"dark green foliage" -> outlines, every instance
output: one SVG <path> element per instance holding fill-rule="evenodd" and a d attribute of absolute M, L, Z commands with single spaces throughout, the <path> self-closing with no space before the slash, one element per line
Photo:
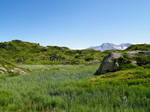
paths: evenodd
<path fill-rule="evenodd" d="M 123 58 L 123 56 L 118 59 L 119 64 L 130 64 L 131 62 L 131 60 L 127 57 L 124 56 Z"/>
<path fill-rule="evenodd" d="M 138 65 L 140 66 L 148 64 L 150 64 L 150 55 L 147 55 L 141 54 L 139 55 L 134 57 Z"/>
<path fill-rule="evenodd" d="M 128 69 L 135 68 L 135 65 L 131 64 L 132 60 L 132 58 L 127 55 L 123 55 L 123 56 L 116 60 L 119 64 L 120 68 L 120 70 Z"/>
<path fill-rule="evenodd" d="M 150 68 L 150 63 L 149 63 L 145 65 L 142 66 L 145 68 Z"/>
<path fill-rule="evenodd" d="M 90 61 L 94 60 L 92 56 L 90 57 L 91 56 L 87 57 L 86 56 L 85 61 Z"/>

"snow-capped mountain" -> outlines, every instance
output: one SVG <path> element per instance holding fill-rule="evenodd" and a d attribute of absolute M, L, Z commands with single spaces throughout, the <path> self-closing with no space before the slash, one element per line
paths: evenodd
<path fill-rule="evenodd" d="M 123 50 L 129 47 L 130 46 L 132 45 L 129 43 L 123 43 L 119 45 L 118 45 L 111 43 L 103 43 L 102 45 L 98 46 L 96 46 L 88 48 L 89 49 L 93 49 L 103 51 L 108 50 L 112 50 L 116 49 L 119 50 Z"/>

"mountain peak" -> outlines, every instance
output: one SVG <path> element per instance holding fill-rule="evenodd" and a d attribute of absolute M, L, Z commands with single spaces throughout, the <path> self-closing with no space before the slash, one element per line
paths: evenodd
<path fill-rule="evenodd" d="M 103 51 L 108 50 L 112 50 L 116 49 L 119 50 L 123 50 L 129 47 L 130 46 L 132 45 L 129 43 L 122 43 L 119 45 L 111 43 L 104 43 L 99 46 L 96 46 L 88 48 L 89 49 L 93 49 Z"/>

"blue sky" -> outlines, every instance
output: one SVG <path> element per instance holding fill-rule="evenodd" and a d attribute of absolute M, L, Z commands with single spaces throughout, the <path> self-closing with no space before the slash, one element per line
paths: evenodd
<path fill-rule="evenodd" d="M 72 48 L 86 48 L 90 46 L 100 45 L 102 43 L 111 42 L 116 44 L 129 42 L 130 43 L 150 43 L 150 0 L 0 0 L 0 41 L 9 41 L 15 39 L 19 39 L 21 40 L 40 43 L 42 45 L 51 45 L 66 46 Z"/>

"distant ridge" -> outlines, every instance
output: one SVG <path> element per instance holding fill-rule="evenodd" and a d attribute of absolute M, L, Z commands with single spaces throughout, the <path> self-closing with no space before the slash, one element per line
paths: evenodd
<path fill-rule="evenodd" d="M 96 46 L 88 48 L 89 49 L 93 49 L 102 51 L 109 50 L 116 50 L 114 49 L 119 50 L 123 50 L 127 48 L 133 44 L 127 43 L 123 43 L 119 45 L 118 45 L 111 43 L 104 43 L 99 46 Z"/>
<path fill-rule="evenodd" d="M 13 41 L 5 42 L 0 42 L 0 72 L 1 70 L 1 66 L 2 68 L 4 64 L 5 66 L 5 62 L 2 66 L 2 62 L 1 59 L 7 60 L 9 62 L 16 64 L 32 64 L 37 65 L 41 64 L 43 65 L 60 64 L 84 64 L 99 63 L 100 59 L 101 61 L 103 57 L 101 56 L 104 54 L 98 51 L 85 49 L 81 50 L 72 50 L 66 47 L 52 46 L 42 46 L 38 43 L 24 42 L 26 41 L 16 40 L 11 40 Z"/>

